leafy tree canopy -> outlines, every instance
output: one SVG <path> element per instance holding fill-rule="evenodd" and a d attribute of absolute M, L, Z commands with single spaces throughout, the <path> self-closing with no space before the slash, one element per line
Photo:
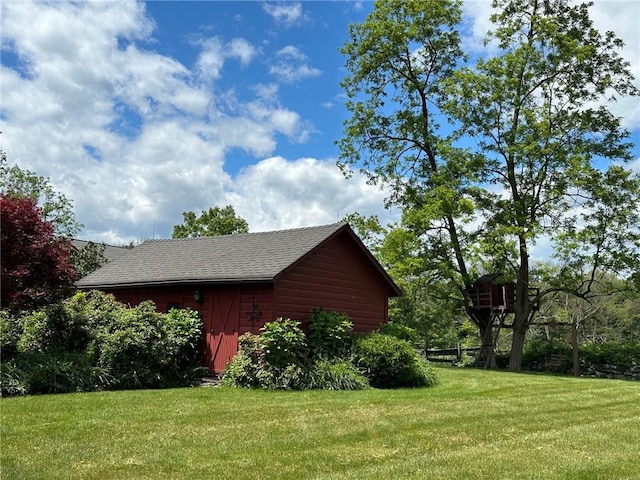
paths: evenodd
<path fill-rule="evenodd" d="M 34 199 L 11 196 L 1 193 L 0 198 L 0 234 L 1 238 L 0 261 L 1 276 L 0 301 L 2 308 L 14 311 L 32 309 L 58 300 L 68 294 L 77 275 L 70 261 L 71 246 L 69 240 L 55 235 L 53 224 L 42 219 L 42 213 L 36 204 Z"/>
<path fill-rule="evenodd" d="M 235 214 L 234 208 L 230 205 L 223 208 L 213 207 L 206 211 L 202 211 L 199 217 L 193 211 L 183 212 L 184 223 L 179 225 L 175 225 L 173 229 L 173 238 L 181 238 L 205 236 L 213 236 L 248 233 L 248 223 L 243 219 Z"/>
<path fill-rule="evenodd" d="M 73 238 L 84 225 L 76 221 L 71 200 L 54 190 L 48 178 L 39 176 L 33 172 L 21 169 L 18 165 L 9 166 L 5 152 L 0 149 L 0 191 L 8 196 L 20 198 L 32 198 L 40 208 L 40 213 L 44 221 L 50 222 L 54 226 L 56 235 Z"/>
<path fill-rule="evenodd" d="M 86 245 L 74 251 L 71 258 L 73 266 L 80 278 L 83 277 L 96 270 L 106 263 L 108 260 L 104 254 L 106 247 L 104 243 L 96 243 L 89 241 Z"/>
<path fill-rule="evenodd" d="M 465 308 L 485 339 L 495 320 L 491 313 L 474 310 L 467 292 L 481 273 L 500 272 L 517 283 L 510 368 L 519 370 L 525 336 L 540 300 L 548 292 L 562 290 L 584 297 L 607 275 L 628 276 L 640 263 L 640 178 L 624 165 L 632 158 L 629 134 L 606 105 L 616 96 L 638 96 L 629 67 L 619 53 L 623 43 L 611 32 L 598 32 L 589 16 L 589 4 L 574 4 L 566 0 L 495 0 L 492 30 L 486 39 L 496 46 L 495 53 L 470 65 L 460 42 L 461 2 L 457 0 L 379 0 L 365 22 L 351 26 L 349 39 L 344 46 L 347 75 L 343 81 L 351 114 L 344 125 L 339 164 L 347 176 L 358 167 L 375 182 L 383 182 L 392 189 L 388 202 L 403 207 L 402 227 L 416 240 L 398 237 L 422 257 L 424 270 L 454 285 Z M 537 272 L 530 259 L 533 246 L 540 242 L 550 242 L 556 254 L 552 270 Z M 541 277 L 551 286 L 533 299 L 528 289 Z"/>

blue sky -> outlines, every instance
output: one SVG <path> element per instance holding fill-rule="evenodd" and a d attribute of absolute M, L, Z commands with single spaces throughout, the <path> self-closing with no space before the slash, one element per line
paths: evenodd
<path fill-rule="evenodd" d="M 2 68 L 0 72 L 0 143 L 12 162 L 50 178 L 55 188 L 74 200 L 77 219 L 85 225 L 80 237 L 116 244 L 170 236 L 173 225 L 181 222 L 183 210 L 197 211 L 230 203 L 249 224 L 250 232 L 331 223 L 351 212 L 378 215 L 384 221 L 394 220 L 397 213 L 383 209 L 385 192 L 368 184 L 360 174 L 346 181 L 336 167 L 337 151 L 335 144 L 342 134 L 342 123 L 347 117 L 339 81 L 345 76 L 344 59 L 338 50 L 348 37 L 348 24 L 363 21 L 372 7 L 372 2 L 307 1 L 300 2 L 222 1 L 137 3 L 128 1 L 34 3 L 26 0 L 10 0 L 2 2 Z M 640 2 L 636 0 L 597 0 L 591 14 L 598 28 L 613 30 L 628 44 L 624 52 L 636 77 L 640 77 Z M 481 40 L 489 27 L 490 0 L 466 1 L 464 43 L 475 55 L 482 55 Z M 640 145 L 640 110 L 637 99 L 619 101 L 613 108 Z M 635 148 L 636 168 L 640 168 L 640 148 Z"/>

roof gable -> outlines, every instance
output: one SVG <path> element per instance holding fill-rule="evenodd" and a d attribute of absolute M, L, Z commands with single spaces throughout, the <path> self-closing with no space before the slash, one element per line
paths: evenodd
<path fill-rule="evenodd" d="M 280 273 L 338 232 L 350 228 L 347 224 L 338 223 L 332 225 L 266 232 L 180 239 L 148 240 L 75 283 L 80 288 L 95 288 L 152 285 L 265 281 L 271 281 Z"/>

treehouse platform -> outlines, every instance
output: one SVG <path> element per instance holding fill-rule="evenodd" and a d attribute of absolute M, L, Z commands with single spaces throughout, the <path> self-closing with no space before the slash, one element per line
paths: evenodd
<path fill-rule="evenodd" d="M 482 276 L 467 291 L 473 310 L 491 312 L 498 315 L 511 313 L 515 313 L 516 293 L 516 282 L 504 281 L 501 274 L 494 273 Z M 538 311 L 538 300 L 539 288 L 529 288 L 528 293 L 529 301 L 532 309 Z"/>

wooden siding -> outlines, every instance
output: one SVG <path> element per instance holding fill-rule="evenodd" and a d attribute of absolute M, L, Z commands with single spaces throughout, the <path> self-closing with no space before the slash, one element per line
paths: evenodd
<path fill-rule="evenodd" d="M 163 313 L 167 312 L 172 306 L 177 306 L 181 308 L 190 308 L 194 310 L 199 310 L 200 306 L 194 301 L 194 291 L 199 288 L 190 287 L 186 288 L 182 287 L 159 287 L 155 288 L 149 287 L 143 287 L 134 289 L 126 289 L 104 290 L 114 295 L 118 301 L 132 306 L 136 306 L 143 301 L 150 300 L 154 302 L 156 306 L 156 310 Z"/>
<path fill-rule="evenodd" d="M 321 307 L 327 310 L 344 312 L 348 314 L 356 332 L 370 331 L 387 321 L 387 286 L 379 273 L 366 256 L 353 242 L 348 234 L 344 233 L 322 245 L 277 279 L 275 293 L 277 315 L 297 320 L 305 323 L 312 307 Z"/>
<path fill-rule="evenodd" d="M 241 291 L 240 308 L 240 318 L 239 329 L 240 335 L 247 332 L 256 334 L 260 334 L 260 328 L 267 322 L 273 321 L 275 317 L 273 299 L 273 284 L 265 284 L 263 285 L 244 285 Z M 254 300 L 259 312 L 259 317 L 253 314 L 253 308 Z"/>

